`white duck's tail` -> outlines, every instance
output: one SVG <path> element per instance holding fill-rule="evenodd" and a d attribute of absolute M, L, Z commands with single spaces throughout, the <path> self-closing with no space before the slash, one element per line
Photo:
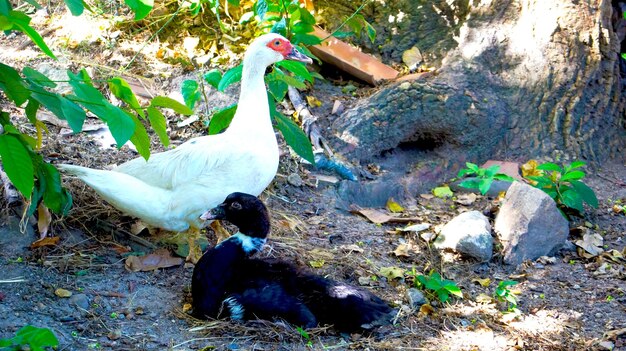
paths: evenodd
<path fill-rule="evenodd" d="M 130 215 L 140 218 L 149 224 L 158 223 L 168 211 L 170 194 L 168 190 L 163 189 L 149 185 L 134 177 L 120 172 L 94 169 L 85 167 L 65 164 L 58 164 L 56 167 L 66 174 L 78 177 L 109 203 L 118 209 Z"/>

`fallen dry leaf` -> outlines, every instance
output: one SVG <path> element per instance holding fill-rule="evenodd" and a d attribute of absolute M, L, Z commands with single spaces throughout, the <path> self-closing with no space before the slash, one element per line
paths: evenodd
<path fill-rule="evenodd" d="M 420 314 L 425 316 L 433 314 L 435 311 L 433 307 L 429 304 L 422 304 L 424 305 L 420 306 L 419 313 Z"/>
<path fill-rule="evenodd" d="M 182 257 L 173 257 L 167 249 L 158 249 L 154 253 L 144 256 L 129 256 L 125 262 L 125 267 L 131 271 L 135 272 L 140 271 L 150 271 L 179 265 L 183 263 Z"/>
<path fill-rule="evenodd" d="M 309 265 L 313 268 L 320 268 L 324 266 L 325 262 L 324 260 L 311 260 L 310 262 L 309 260 Z"/>
<path fill-rule="evenodd" d="M 393 252 L 396 256 L 401 257 L 410 257 L 412 253 L 417 253 L 418 251 L 416 246 L 411 244 L 403 243 L 397 246 L 397 247 Z"/>
<path fill-rule="evenodd" d="M 362 248 L 355 244 L 351 244 L 349 245 L 341 245 L 339 248 L 340 250 L 349 254 L 353 252 L 362 253 L 365 251 Z"/>
<path fill-rule="evenodd" d="M 30 248 L 33 249 L 45 246 L 57 246 L 60 240 L 60 237 L 45 237 L 33 242 L 30 246 Z"/>
<path fill-rule="evenodd" d="M 68 290 L 60 288 L 59 288 L 54 291 L 55 295 L 62 298 L 67 298 L 72 296 L 72 292 Z"/>
<path fill-rule="evenodd" d="M 588 234 L 583 234 L 583 240 L 578 240 L 574 243 L 582 249 L 578 252 L 581 257 L 588 258 L 595 257 L 604 252 L 603 247 L 603 240 L 602 236 L 596 233 Z"/>
<path fill-rule="evenodd" d="M 311 107 L 319 107 L 322 105 L 321 101 L 316 98 L 313 96 L 306 96 L 307 104 Z"/>
<path fill-rule="evenodd" d="M 431 242 L 435 239 L 437 235 L 435 233 L 431 232 L 420 233 L 420 238 L 427 242 Z"/>
<path fill-rule="evenodd" d="M 482 279 L 480 278 L 476 278 L 472 280 L 472 282 L 476 282 L 482 286 L 484 287 L 488 287 L 490 284 L 491 280 L 490 278 L 486 278 Z"/>
<path fill-rule="evenodd" d="M 465 206 L 468 206 L 472 204 L 476 201 L 477 197 L 477 195 L 473 193 L 464 193 L 466 194 L 461 194 L 457 196 L 457 198 L 455 202 Z"/>
<path fill-rule="evenodd" d="M 398 203 L 392 198 L 389 198 L 386 204 L 386 207 L 390 212 L 395 213 L 399 213 L 404 211 L 405 209 Z"/>
<path fill-rule="evenodd" d="M 428 223 L 423 223 L 419 224 L 415 224 L 407 226 L 403 228 L 397 228 L 396 230 L 404 232 L 420 232 L 429 228 L 430 228 L 431 225 Z"/>
<path fill-rule="evenodd" d="M 378 224 L 382 224 L 390 222 L 404 222 L 402 223 L 411 222 L 415 222 L 421 219 L 414 217 L 395 217 L 375 209 L 365 209 L 354 206 L 351 208 L 351 212 L 359 214 L 365 217 L 372 222 Z"/>
<path fill-rule="evenodd" d="M 482 294 L 477 295 L 475 299 L 476 302 L 479 303 L 484 304 L 488 304 L 493 302 L 493 298 L 490 296 L 484 293 L 480 293 Z"/>
<path fill-rule="evenodd" d="M 402 268 L 396 267 L 381 267 L 379 271 L 379 274 L 385 277 L 389 280 L 392 280 L 398 278 L 403 278 L 404 276 L 404 271 Z"/>
<path fill-rule="evenodd" d="M 312 256 L 317 259 L 322 259 L 331 260 L 335 258 L 335 255 L 331 252 L 330 251 L 319 248 L 315 248 L 309 252 L 311 256 Z"/>
<path fill-rule="evenodd" d="M 46 238 L 49 228 L 49 226 L 52 220 L 51 214 L 48 208 L 44 204 L 42 201 L 38 206 L 37 210 L 38 214 L 38 222 L 37 220 L 38 230 L 40 235 L 40 239 Z"/>
<path fill-rule="evenodd" d="M 183 313 L 186 313 L 192 309 L 192 305 L 189 303 L 185 303 L 183 306 L 182 311 L 183 309 Z"/>
<path fill-rule="evenodd" d="M 537 169 L 538 165 L 537 161 L 532 159 L 527 162 L 521 166 L 522 174 L 523 177 L 526 178 L 530 176 L 539 176 L 543 175 L 543 171 Z M 533 181 L 532 181 L 533 184 L 537 182 Z"/>
<path fill-rule="evenodd" d="M 414 71 L 417 67 L 423 60 L 423 59 L 422 55 L 418 47 L 413 47 L 403 52 L 402 56 L 402 60 L 404 64 L 408 67 L 410 71 Z"/>

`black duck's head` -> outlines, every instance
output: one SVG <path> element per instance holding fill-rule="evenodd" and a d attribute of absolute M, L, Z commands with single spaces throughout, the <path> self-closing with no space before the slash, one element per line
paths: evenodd
<path fill-rule="evenodd" d="M 239 228 L 239 232 L 251 237 L 265 239 L 269 233 L 270 229 L 270 221 L 267 209 L 263 203 L 256 196 L 238 192 L 229 194 L 223 203 L 201 215 L 200 219 L 207 220 L 225 220 L 235 225 Z"/>

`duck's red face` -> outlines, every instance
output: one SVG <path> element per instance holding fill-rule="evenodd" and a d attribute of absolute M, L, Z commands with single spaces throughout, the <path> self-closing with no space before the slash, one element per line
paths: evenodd
<path fill-rule="evenodd" d="M 298 61 L 308 63 L 312 63 L 312 60 L 308 57 L 299 52 L 288 40 L 280 38 L 276 38 L 268 43 L 267 47 L 281 54 L 286 59 Z"/>
<path fill-rule="evenodd" d="M 284 39 L 278 38 L 276 38 L 268 43 L 267 46 L 271 49 L 280 53 L 285 57 L 290 54 L 293 49 L 293 45 L 288 41 Z"/>

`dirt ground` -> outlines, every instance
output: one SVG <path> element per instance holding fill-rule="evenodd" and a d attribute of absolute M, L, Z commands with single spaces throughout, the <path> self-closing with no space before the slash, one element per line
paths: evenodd
<path fill-rule="evenodd" d="M 27 221 L 20 233 L 20 219 L 13 209 L 4 208 L 0 237 L 0 338 L 9 337 L 26 324 L 50 328 L 60 340 L 59 350 L 349 350 L 609 350 L 626 350 L 626 267 L 624 259 L 603 257 L 581 258 L 573 247 L 560 252 L 554 261 L 527 262 L 517 268 L 503 265 L 498 254 L 489 263 L 479 263 L 433 249 L 416 233 L 395 231 L 399 223 L 377 225 L 360 216 L 337 209 L 334 185 L 316 182 L 283 143 L 279 175 L 261 197 L 271 210 L 274 231 L 261 257 L 279 257 L 331 278 L 366 286 L 399 309 L 395 323 L 364 335 L 342 335 L 328 328 L 313 329 L 305 336 L 293 327 L 279 322 L 257 321 L 241 324 L 223 320 L 206 322 L 193 319 L 183 309 L 190 301 L 191 265 L 182 265 L 146 272 L 132 272 L 124 267 L 128 252 L 151 252 L 151 245 L 173 248 L 172 244 L 144 233 L 138 235 L 149 243 L 124 234 L 135 222 L 112 209 L 77 180 L 65 180 L 75 199 L 74 209 L 68 217 L 54 219 L 50 234 L 62 238 L 57 246 L 32 249 L 28 246 L 36 239 L 36 225 Z M 601 207 L 571 222 L 570 242 L 578 240 L 587 229 L 604 236 L 604 250 L 626 251 L 626 217 L 611 210 L 616 201 L 626 202 L 626 166 L 620 162 L 589 172 L 587 183 L 596 191 Z M 60 127 L 49 123 L 51 133 L 44 138 L 43 156 L 54 163 L 72 162 L 100 169 L 138 156 L 131 149 L 102 149 L 92 135 L 63 135 Z M 443 304 L 431 300 L 432 310 L 411 310 L 406 291 L 415 284 L 409 272 L 413 269 L 423 275 L 434 269 L 460 286 L 464 296 Z M 414 195 L 416 203 L 401 214 L 438 227 L 462 211 L 475 210 L 493 214 L 499 200 L 482 197 L 467 207 L 448 200 Z M 514 279 L 521 316 L 504 315 L 505 305 L 484 298 L 493 294 L 498 281 Z M 333 99 L 340 95 L 348 108 L 353 97 L 340 91 L 347 81 L 331 79 L 310 94 L 326 103 L 316 112 L 323 116 L 329 112 Z M 173 90 L 183 72 L 164 64 L 151 80 L 162 91 Z M 169 130 L 174 144 L 204 133 L 202 120 L 180 128 L 173 119 Z M 79 46 L 72 53 L 74 61 L 43 65 L 74 69 L 87 61 L 108 62 L 97 53 L 92 57 Z M 28 47 L 2 57 L 3 61 L 17 66 L 43 63 Z M 380 268 L 399 268 L 404 274 L 392 280 L 384 276 Z M 0 47 L 15 49 L 14 38 L 1 38 Z M 393 253 L 399 245 L 409 245 L 408 254 L 399 256 Z M 296 173 L 305 183 L 297 187 L 287 180 Z M 72 297 L 59 297 L 54 292 L 59 288 L 71 291 Z M 18 117 L 22 112 L 3 103 L 3 109 Z M 112 53 L 128 60 L 132 53 L 121 50 Z M 211 103 L 222 104 L 226 97 L 211 97 Z M 475 280 L 489 278 L 492 282 L 485 287 Z M 208 243 L 214 244 L 214 235 L 208 232 Z"/>

